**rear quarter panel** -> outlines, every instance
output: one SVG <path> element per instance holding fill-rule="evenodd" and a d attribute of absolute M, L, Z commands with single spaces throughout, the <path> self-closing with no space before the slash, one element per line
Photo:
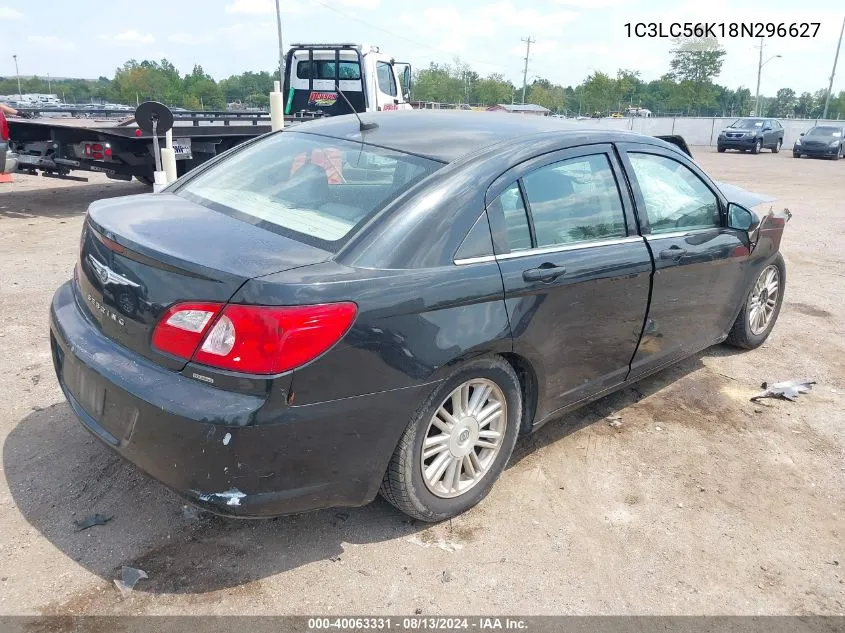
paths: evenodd
<path fill-rule="evenodd" d="M 351 329 L 338 344 L 313 362 L 295 371 L 292 390 L 296 406 L 437 382 L 445 377 L 457 363 L 478 354 L 511 351 L 510 328 L 503 297 L 502 279 L 496 262 L 407 270 L 380 270 L 347 268 L 332 261 L 251 280 L 231 300 L 240 303 L 295 305 L 350 300 L 358 304 L 358 315 Z M 409 411 L 416 407 L 409 402 Z"/>

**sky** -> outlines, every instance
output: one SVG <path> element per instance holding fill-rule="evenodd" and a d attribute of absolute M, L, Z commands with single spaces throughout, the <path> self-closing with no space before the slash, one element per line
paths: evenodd
<path fill-rule="evenodd" d="M 845 11 L 845 2 L 830 0 L 757 0 L 543 0 L 412 0 L 281 0 L 284 42 L 352 42 L 378 46 L 398 60 L 426 67 L 430 61 L 450 63 L 457 55 L 480 74 L 499 73 L 521 86 L 525 51 L 524 38 L 533 38 L 527 78 L 541 77 L 565 85 L 575 85 L 596 69 L 614 75 L 618 68 L 638 69 L 646 82 L 668 72 L 672 40 L 627 36 L 625 23 L 663 23 L 665 30 L 672 22 L 729 22 L 821 23 L 815 38 L 767 38 L 764 47 L 764 61 L 778 54 L 763 66 L 760 93 L 772 95 L 780 87 L 790 87 L 799 92 L 826 89 Z M 41 0 L 32 3 L 0 1 L 0 21 L 4 34 L 0 41 L 0 76 L 14 76 L 13 54 L 17 54 L 21 75 L 93 78 L 112 75 L 126 59 L 169 59 L 184 74 L 198 63 L 217 80 L 247 70 L 271 70 L 279 63 L 274 0 Z M 727 53 L 718 84 L 756 89 L 759 39 L 725 38 L 720 40 Z M 834 91 L 845 90 L 845 51 L 841 53 Z"/>

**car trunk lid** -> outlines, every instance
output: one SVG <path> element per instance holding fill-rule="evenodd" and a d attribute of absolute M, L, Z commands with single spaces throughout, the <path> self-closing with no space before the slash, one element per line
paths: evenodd
<path fill-rule="evenodd" d="M 247 279 L 324 261 L 331 257 L 330 253 L 199 205 L 169 193 L 159 193 L 106 200 L 92 203 L 83 229 L 75 278 L 78 297 L 97 326 L 110 338 L 152 360 L 175 370 L 183 368 L 186 361 L 158 351 L 151 345 L 151 336 L 156 324 L 170 305 L 183 302 L 227 302 Z"/>

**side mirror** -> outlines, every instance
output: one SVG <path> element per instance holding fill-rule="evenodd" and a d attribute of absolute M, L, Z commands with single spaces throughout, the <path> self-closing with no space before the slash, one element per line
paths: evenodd
<path fill-rule="evenodd" d="M 741 231 L 745 231 L 748 235 L 752 248 L 756 245 L 757 239 L 757 233 L 760 226 L 760 218 L 752 211 L 738 204 L 732 202 L 728 204 L 728 224 L 729 228 Z"/>
<path fill-rule="evenodd" d="M 802 132 L 801 134 L 800 132 L 800 136 L 802 137 L 806 134 Z"/>

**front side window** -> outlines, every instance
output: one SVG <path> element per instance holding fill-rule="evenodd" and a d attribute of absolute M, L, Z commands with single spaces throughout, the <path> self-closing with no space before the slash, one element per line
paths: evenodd
<path fill-rule="evenodd" d="M 665 156 L 641 153 L 628 153 L 635 176 L 645 203 L 645 210 L 652 233 L 661 233 L 717 227 L 721 225 L 717 196 L 687 167 L 679 162 Z"/>
<path fill-rule="evenodd" d="M 397 96 L 397 89 L 392 65 L 384 62 L 377 62 L 376 66 L 376 70 L 378 86 L 380 91 L 391 96 Z"/>
<path fill-rule="evenodd" d="M 610 238 L 624 237 L 626 233 L 624 213 L 619 191 L 609 160 L 604 153 L 567 160 L 545 166 L 525 176 L 523 182 L 535 230 L 537 246 L 541 247 Z"/>
<path fill-rule="evenodd" d="M 442 166 L 439 162 L 365 144 L 333 138 L 286 132 L 266 137 L 246 147 L 202 172 L 174 190 L 176 194 L 212 209 L 279 233 L 293 233 L 294 237 L 329 250 L 336 250 L 342 240 L 409 187 Z"/>

